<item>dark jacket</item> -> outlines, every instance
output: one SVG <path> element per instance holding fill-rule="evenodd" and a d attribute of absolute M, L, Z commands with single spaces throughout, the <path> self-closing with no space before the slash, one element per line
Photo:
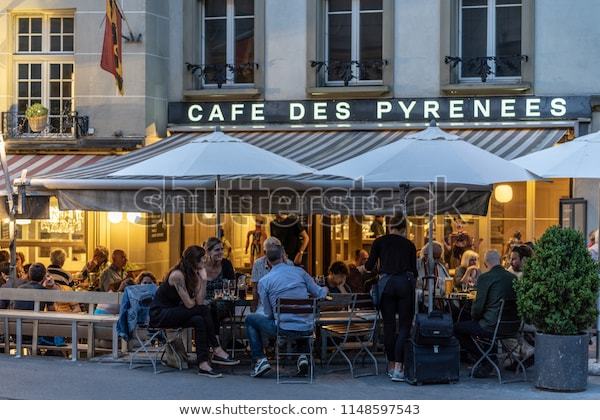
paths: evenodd
<path fill-rule="evenodd" d="M 517 278 L 502 267 L 498 265 L 493 268 L 479 277 L 477 285 L 477 294 L 471 310 L 472 319 L 477 320 L 482 328 L 493 331 L 498 319 L 498 315 L 501 303 L 501 299 L 505 299 L 505 310 L 503 317 L 503 321 L 508 321 L 517 320 L 516 307 L 514 302 L 516 297 L 513 287 L 513 281 Z M 506 301 L 510 301 L 507 305 Z"/>

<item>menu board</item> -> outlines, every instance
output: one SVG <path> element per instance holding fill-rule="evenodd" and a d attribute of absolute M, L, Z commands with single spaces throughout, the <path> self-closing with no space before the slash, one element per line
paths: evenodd
<path fill-rule="evenodd" d="M 158 214 L 147 214 L 147 239 L 148 243 L 152 243 L 161 242 L 167 241 L 167 225 L 166 220 L 164 215 Z"/>

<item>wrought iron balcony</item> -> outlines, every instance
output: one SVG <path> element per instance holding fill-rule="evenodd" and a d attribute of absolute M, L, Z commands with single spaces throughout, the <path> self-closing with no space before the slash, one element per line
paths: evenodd
<path fill-rule="evenodd" d="M 16 112 L 2 112 L 0 115 L 1 130 L 5 138 L 17 140 L 54 139 L 76 139 L 87 135 L 89 126 L 89 116 L 80 116 L 76 111 L 63 113 L 59 115 L 49 115 L 46 127 L 41 132 L 33 132 L 29 126 L 27 118 L 23 115 Z"/>
<path fill-rule="evenodd" d="M 259 68 L 258 63 L 250 62 L 249 63 L 227 64 L 198 64 L 186 63 L 187 69 L 193 75 L 203 80 L 203 84 L 216 84 L 219 89 L 228 82 L 241 83 L 254 83 L 254 71 Z"/>
<path fill-rule="evenodd" d="M 376 74 L 382 74 L 383 67 L 389 64 L 388 60 L 372 60 L 354 61 L 347 61 L 349 62 L 337 61 L 331 61 L 327 62 L 323 61 L 311 61 L 310 63 L 312 68 L 316 68 L 317 73 L 323 72 L 327 75 L 327 79 L 331 81 L 342 81 L 344 86 L 348 86 L 352 80 L 370 80 L 369 73 L 376 72 Z"/>
<path fill-rule="evenodd" d="M 490 62 L 494 62 L 500 65 L 505 66 L 509 69 L 515 71 L 519 70 L 519 65 L 516 63 L 527 62 L 529 57 L 526 55 L 520 55 L 499 56 L 462 57 L 450 56 L 446 56 L 443 63 L 451 65 L 452 69 L 454 69 L 461 63 L 470 69 L 474 69 L 476 74 L 481 78 L 482 83 L 486 83 L 489 76 L 494 74 L 490 65 Z"/>

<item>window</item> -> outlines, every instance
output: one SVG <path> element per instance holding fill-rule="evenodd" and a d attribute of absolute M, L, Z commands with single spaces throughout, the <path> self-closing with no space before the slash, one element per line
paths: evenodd
<path fill-rule="evenodd" d="M 255 62 L 254 40 L 255 10 L 254 0 L 205 0 L 203 11 L 203 71 L 202 77 L 204 86 L 247 84 L 254 84 Z"/>
<path fill-rule="evenodd" d="M 17 17 L 17 41 L 16 52 L 20 54 L 29 53 L 73 53 L 74 49 L 74 21 L 73 17 L 53 16 L 26 16 L 24 17 Z"/>
<path fill-rule="evenodd" d="M 483 82 L 498 79 L 502 81 L 519 80 L 521 76 L 522 61 L 526 59 L 522 54 L 521 46 L 522 42 L 522 0 L 460 0 L 460 34 L 459 38 L 460 78 L 467 81 L 479 79 Z"/>
<path fill-rule="evenodd" d="M 382 82 L 383 76 L 383 0 L 327 0 L 326 5 L 326 32 L 325 36 L 326 48 L 326 83 L 331 85 Z"/>
<path fill-rule="evenodd" d="M 74 18 L 69 16 L 45 14 L 41 16 L 19 16 L 15 17 L 16 35 L 16 45 L 13 59 L 15 66 L 16 84 L 15 88 L 16 116 L 11 122 L 11 126 L 18 129 L 18 133 L 29 134 L 25 112 L 28 107 L 36 103 L 40 103 L 49 109 L 48 126 L 44 133 L 70 133 L 71 127 L 69 116 L 72 110 L 74 64 L 73 60 L 74 46 Z"/>

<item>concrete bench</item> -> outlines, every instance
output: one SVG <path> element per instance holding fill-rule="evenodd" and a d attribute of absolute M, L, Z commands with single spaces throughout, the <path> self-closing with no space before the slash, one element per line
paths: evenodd
<path fill-rule="evenodd" d="M 118 315 L 94 315 L 95 307 L 100 304 L 119 305 L 122 293 L 88 292 L 0 288 L 0 300 L 34 302 L 34 311 L 26 311 L 7 309 L 0 309 L 0 317 L 3 321 L 0 330 L 4 335 L 4 348 L 7 353 L 10 347 L 9 334 L 15 334 L 17 341 L 17 358 L 22 355 L 22 335 L 30 333 L 32 337 L 31 349 L 33 354 L 37 354 L 38 344 L 39 335 L 58 336 L 70 336 L 72 340 L 72 359 L 77 361 L 78 351 L 78 338 L 87 332 L 87 354 L 88 358 L 94 357 L 95 351 L 94 341 L 99 331 L 102 338 L 112 339 L 112 354 L 114 359 L 118 358 L 118 338 L 116 330 Z M 81 304 L 87 304 L 89 308 L 87 313 L 57 312 L 43 312 L 39 309 L 44 302 L 52 303 L 57 302 L 65 302 Z"/>

